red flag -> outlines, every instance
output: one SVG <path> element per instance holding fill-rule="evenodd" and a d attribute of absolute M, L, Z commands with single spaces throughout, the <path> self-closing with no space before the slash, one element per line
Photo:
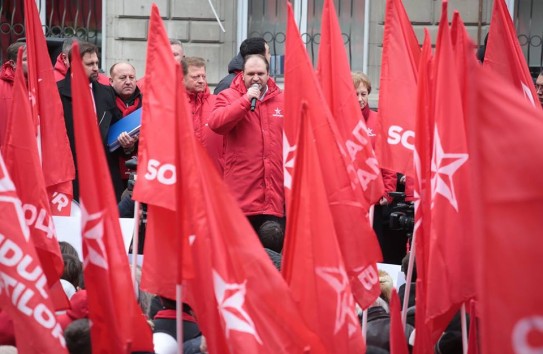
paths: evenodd
<path fill-rule="evenodd" d="M 177 135 L 179 163 L 179 180 L 182 196 L 179 200 L 178 209 L 186 209 L 188 218 L 186 229 L 192 230 L 192 250 L 195 272 L 194 279 L 188 281 L 187 288 L 195 296 L 191 305 L 194 309 L 201 329 L 205 336 L 210 353 L 321 353 L 325 352 L 316 336 L 306 326 L 284 280 L 268 258 L 250 224 L 229 192 L 204 148 L 197 142 L 192 129 L 192 117 L 188 109 L 184 87 L 179 85 L 177 93 Z"/>
<path fill-rule="evenodd" d="M 300 116 L 304 102 L 316 137 L 317 147 L 330 209 L 331 210 L 338 241 L 349 280 L 357 301 L 363 308 L 367 308 L 377 297 L 380 293 L 376 264 L 381 258 L 381 252 L 376 238 L 367 218 L 360 187 L 353 189 L 354 184 L 348 172 L 349 164 L 342 148 L 341 140 L 336 125 L 327 105 L 323 104 L 324 99 L 291 12 L 289 17 L 287 29 L 285 88 L 285 137 L 284 141 L 285 171 L 285 187 L 290 188 L 292 181 L 290 168 L 295 160 L 296 147 L 295 142 L 298 135 Z M 287 213 L 290 204 L 287 202 Z"/>
<path fill-rule="evenodd" d="M 362 353 L 365 349 L 358 318 L 355 309 L 355 304 L 348 278 L 339 248 L 322 176 L 321 168 L 315 147 L 311 124 L 307 109 L 307 104 L 302 104 L 299 134 L 293 180 L 291 200 L 287 216 L 288 222 L 287 227 L 282 272 L 291 289 L 306 322 L 322 340 L 328 353 Z"/>
<path fill-rule="evenodd" d="M 470 312 L 469 310 L 470 318 L 469 328 L 468 343 L 468 354 L 480 354 L 479 345 L 479 333 L 478 329 L 479 323 L 477 309 L 477 302 L 473 300 L 470 303 Z"/>
<path fill-rule="evenodd" d="M 42 166 L 45 182 L 49 195 L 52 215 L 70 215 L 70 209 L 72 197 L 72 181 L 75 176 L 74 162 L 67 135 L 63 115 L 63 110 L 47 48 L 42 26 L 36 6 L 36 0 L 24 0 L 25 27 L 28 67 L 28 87 L 31 99 L 32 112 L 35 124 L 39 126 L 38 136 L 41 141 L 40 145 Z"/>
<path fill-rule="evenodd" d="M 392 289 L 390 304 L 390 354 L 407 354 L 409 353 L 407 345 L 407 341 L 405 335 L 405 331 L 402 323 L 400 309 L 400 303 L 398 295 L 395 289 Z"/>
<path fill-rule="evenodd" d="M 138 180 L 134 189 L 133 199 L 149 204 L 144 253 L 146 259 L 142 271 L 141 287 L 148 291 L 175 300 L 175 286 L 178 275 L 178 248 L 171 245 L 177 241 L 171 239 L 176 237 L 175 224 L 171 221 L 175 219 L 175 185 L 176 181 L 175 144 L 175 129 L 176 113 L 175 108 L 177 86 L 175 61 L 172 56 L 168 37 L 157 7 L 153 4 L 150 17 L 146 67 L 146 90 L 143 101 L 142 124 L 138 152 Z"/>
<path fill-rule="evenodd" d="M 470 171 L 472 164 L 467 145 L 466 130 L 463 117 L 463 105 L 458 80 L 452 79 L 458 77 L 452 47 L 447 14 L 447 0 L 442 5 L 442 12 L 436 45 L 436 53 L 433 70 L 433 91 L 435 96 L 433 110 L 435 121 L 433 132 L 433 151 L 431 163 L 431 221 L 428 260 L 426 272 L 426 313 L 427 321 L 434 321 L 434 330 L 443 330 L 463 303 L 475 297 L 475 266 L 473 216 L 471 200 L 472 192 Z"/>
<path fill-rule="evenodd" d="M 25 221 L 22 204 L 17 195 L 14 183 L 11 181 L 3 159 L 0 154 L 0 289 L 0 306 L 9 316 L 13 322 L 17 344 L 18 353 L 25 354 L 44 353 L 67 353 L 62 328 L 57 322 L 52 304 L 46 289 L 47 283 L 46 277 L 41 267 L 30 237 L 30 233 Z"/>
<path fill-rule="evenodd" d="M 541 106 L 538 102 L 537 94 L 527 64 L 526 59 L 519 44 L 515 28 L 510 14 L 504 0 L 495 0 L 493 9 L 485 55 L 484 66 L 497 73 L 514 86 L 516 91 L 522 93 L 532 106 L 540 111 Z"/>
<path fill-rule="evenodd" d="M 416 103 L 417 107 L 416 122 L 415 149 L 414 153 L 415 181 L 415 214 L 416 220 L 411 255 L 415 256 L 417 273 L 416 290 L 416 310 L 415 323 L 416 331 L 414 353 L 426 354 L 432 351 L 432 331 L 431 324 L 425 324 L 426 302 L 427 296 L 425 280 L 427 276 L 429 245 L 431 193 L 430 186 L 431 175 L 430 164 L 432 154 L 433 138 L 432 129 L 434 122 L 432 113 L 434 97 L 430 89 L 431 85 L 430 74 L 432 63 L 431 41 L 429 31 L 425 28 L 425 36 L 419 64 Z"/>
<path fill-rule="evenodd" d="M 415 113 L 416 107 L 411 95 L 416 92 L 417 76 L 417 66 L 419 62 L 420 50 L 416 36 L 401 0 L 387 0 L 385 15 L 385 23 L 380 83 L 378 121 L 380 128 L 377 134 L 376 151 L 381 167 L 413 176 L 412 155 L 414 141 Z"/>
<path fill-rule="evenodd" d="M 80 188 L 82 216 L 82 231 L 85 285 L 88 293 L 89 317 L 92 323 L 91 336 L 93 352 L 124 353 L 132 351 L 153 351 L 151 330 L 135 299 L 134 286 L 131 280 L 127 257 L 122 238 L 118 217 L 118 212 L 105 155 L 99 151 L 103 150 L 88 84 L 79 53 L 79 44 L 74 43 L 71 69 L 73 77 L 72 86 L 76 150 L 80 175 Z"/>
<path fill-rule="evenodd" d="M 541 351 L 543 340 L 543 305 L 540 287 L 536 286 L 527 291 L 526 284 L 541 278 L 540 265 L 542 257 L 543 242 L 540 236 L 543 225 L 543 191 L 538 177 L 543 169 L 543 150 L 540 145 L 543 140 L 543 114 L 533 109 L 532 105 L 524 99 L 522 92 L 515 90 L 513 84 L 494 73 L 480 68 L 476 63 L 471 63 L 469 75 L 472 79 L 471 92 L 476 109 L 470 120 L 470 148 L 474 153 L 474 176 L 477 177 L 475 186 L 477 205 L 475 217 L 480 223 L 476 247 L 480 267 L 478 281 L 480 296 L 478 303 L 479 329 L 482 353 L 534 353 Z"/>
<path fill-rule="evenodd" d="M 5 162 L 23 204 L 24 213 L 27 224 L 30 228 L 30 234 L 42 267 L 47 279 L 48 286 L 52 289 L 51 296 L 56 309 L 65 309 L 69 307 L 68 300 L 60 283 L 60 277 L 63 271 L 63 262 L 52 219 L 43 174 L 41 167 L 30 105 L 23 70 L 16 70 L 13 92 L 13 103 L 10 116 L 7 123 L 7 132 L 3 152 Z M 17 65 L 22 68 L 22 49 L 20 49 Z"/>
<path fill-rule="evenodd" d="M 351 162 L 351 173 L 356 173 L 357 178 L 353 179 L 357 186 L 362 188 L 367 208 L 378 201 L 384 193 L 384 187 L 379 165 L 370 142 L 369 133 L 358 102 L 355 95 L 348 60 L 343 43 L 343 39 L 333 1 L 325 0 L 321 23 L 322 30 L 321 34 L 317 67 L 318 76 L 324 97 L 330 108 L 341 137 L 342 144 L 349 155 Z"/>

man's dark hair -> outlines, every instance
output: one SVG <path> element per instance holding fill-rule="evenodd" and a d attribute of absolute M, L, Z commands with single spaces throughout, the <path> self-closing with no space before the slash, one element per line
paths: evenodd
<path fill-rule="evenodd" d="M 82 263 L 76 256 L 68 254 L 63 254 L 62 257 L 63 257 L 64 267 L 63 272 L 60 278 L 69 281 L 76 289 L 80 284 L 83 270 Z"/>
<path fill-rule="evenodd" d="M 200 57 L 184 57 L 181 62 L 184 76 L 188 75 L 188 68 L 191 66 L 198 67 L 198 68 L 202 67 L 206 67 L 206 60 Z"/>
<path fill-rule="evenodd" d="M 272 250 L 278 253 L 282 250 L 284 238 L 284 233 L 280 224 L 277 221 L 269 220 L 263 223 L 260 227 L 258 231 L 258 235 L 261 242 L 265 249 L 266 248 Z"/>
<path fill-rule="evenodd" d="M 265 56 L 258 54 L 251 54 L 253 55 L 249 55 L 244 58 L 243 67 L 243 71 L 245 70 L 245 66 L 248 60 L 255 57 L 262 59 L 265 62 L 266 66 L 266 71 L 269 72 L 269 64 L 265 57 Z"/>
<path fill-rule="evenodd" d="M 92 354 L 91 341 L 89 320 L 86 318 L 80 319 L 74 321 L 68 325 L 64 332 L 64 336 L 66 341 L 66 346 L 70 354 Z"/>
<path fill-rule="evenodd" d="M 265 57 L 266 51 L 266 46 L 267 42 L 261 37 L 251 37 L 253 38 L 248 38 L 244 40 L 240 46 L 240 53 L 244 59 L 249 55 L 255 54 L 259 54 Z"/>
<path fill-rule="evenodd" d="M 69 38 L 68 38 L 63 41 L 62 49 L 62 53 L 68 55 L 72 47 L 74 42 L 78 42 L 78 39 L 73 37 Z"/>
<path fill-rule="evenodd" d="M 7 60 L 16 62 L 17 61 L 18 51 L 20 47 L 23 47 L 27 44 L 23 42 L 14 42 L 16 43 L 12 43 L 7 49 Z"/>
<path fill-rule="evenodd" d="M 80 42 L 79 45 L 80 56 L 81 58 L 86 54 L 91 54 L 95 53 L 98 57 L 99 54 L 97 46 L 93 44 L 86 42 Z M 70 63 L 72 62 L 72 58 L 73 46 L 71 47 L 68 54 L 68 59 Z"/>
<path fill-rule="evenodd" d="M 401 266 L 401 270 L 405 275 L 405 276 L 407 280 L 408 264 L 409 264 L 410 252 L 408 252 L 404 257 L 402 260 Z M 416 282 L 417 278 L 416 263 L 413 263 L 412 279 L 411 280 L 412 282 Z"/>

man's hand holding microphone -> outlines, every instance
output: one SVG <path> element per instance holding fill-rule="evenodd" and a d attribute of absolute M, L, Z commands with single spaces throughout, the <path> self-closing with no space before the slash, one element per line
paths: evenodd
<path fill-rule="evenodd" d="M 250 110 L 253 111 L 255 110 L 257 101 L 260 97 L 261 93 L 260 91 L 261 89 L 261 85 L 257 83 L 254 83 L 247 91 L 247 96 L 249 99 L 251 103 Z"/>

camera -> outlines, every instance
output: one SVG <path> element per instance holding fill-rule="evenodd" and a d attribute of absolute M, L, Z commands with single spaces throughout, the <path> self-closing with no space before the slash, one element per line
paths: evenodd
<path fill-rule="evenodd" d="M 414 204 L 410 202 L 405 202 L 405 193 L 401 192 L 392 192 L 388 194 L 393 197 L 394 200 L 390 208 L 389 220 L 389 228 L 393 230 L 401 230 L 405 231 L 410 234 L 412 234 L 414 229 L 415 222 L 414 211 Z"/>

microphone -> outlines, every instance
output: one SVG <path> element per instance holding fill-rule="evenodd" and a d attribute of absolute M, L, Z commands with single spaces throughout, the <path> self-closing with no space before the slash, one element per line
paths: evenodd
<path fill-rule="evenodd" d="M 251 99 L 250 111 L 254 111 L 256 107 L 257 99 L 258 98 L 254 97 L 252 98 Z M 261 85 L 256 83 L 252 85 L 251 88 L 258 88 L 259 90 L 261 89 Z"/>

